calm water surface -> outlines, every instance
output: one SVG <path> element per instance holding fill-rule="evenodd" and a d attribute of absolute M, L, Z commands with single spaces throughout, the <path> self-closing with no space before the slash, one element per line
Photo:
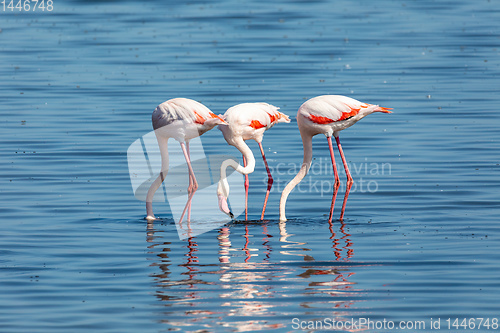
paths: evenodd
<path fill-rule="evenodd" d="M 500 173 L 499 101 L 500 91 L 500 5 L 495 1 L 228 1 L 179 2 L 54 1 L 53 12 L 0 13 L 0 218 L 0 331 L 7 332 L 121 332 L 294 330 L 293 318 L 305 321 L 331 319 L 342 321 L 364 318 L 401 322 L 424 321 L 426 326 L 412 331 L 429 331 L 431 319 L 441 318 L 441 330 L 446 330 L 446 318 L 489 318 L 490 322 L 500 317 L 500 229 L 498 225 Z M 275 181 L 264 223 L 258 221 L 264 196 L 266 175 L 263 163 L 258 159 L 256 170 L 250 177 L 250 222 L 236 221 L 195 237 L 180 241 L 168 204 L 155 203 L 155 211 L 162 219 L 152 224 L 146 224 L 144 203 L 134 198 L 127 167 L 127 149 L 132 142 L 151 131 L 150 114 L 161 101 L 180 96 L 197 99 L 219 114 L 236 103 L 262 101 L 273 103 L 292 118 L 292 124 L 279 124 L 267 132 L 263 143 Z M 302 146 L 294 115 L 305 99 L 324 94 L 341 94 L 395 109 L 393 114 L 373 114 L 342 133 L 341 139 L 355 182 L 347 202 L 344 221 L 339 220 L 344 188 L 338 194 L 332 223 L 327 222 L 332 197 L 329 155 L 325 138 L 315 136 L 313 168 L 300 189 L 290 193 L 286 224 L 278 221 L 279 194 L 302 161 Z M 206 152 L 238 155 L 234 148 L 226 145 L 216 128 L 201 137 Z M 249 142 L 258 158 L 257 144 Z M 473 331 L 494 331 L 484 326 Z"/>

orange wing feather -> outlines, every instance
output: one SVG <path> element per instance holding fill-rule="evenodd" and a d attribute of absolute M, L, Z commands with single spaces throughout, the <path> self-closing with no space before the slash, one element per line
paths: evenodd
<path fill-rule="evenodd" d="M 354 116 L 359 113 L 360 109 L 361 108 L 356 109 L 350 106 L 347 107 L 349 107 L 351 111 L 349 112 L 343 112 L 342 115 L 337 121 L 341 121 L 351 117 Z"/>
<path fill-rule="evenodd" d="M 259 129 L 264 127 L 267 126 L 261 123 L 257 120 L 252 120 L 249 126 L 255 129 Z"/>
<path fill-rule="evenodd" d="M 195 118 L 195 123 L 202 124 L 204 124 L 206 120 L 206 119 L 202 117 L 199 113 L 193 110 L 194 115 L 195 113 L 196 120 Z M 210 118 L 216 118 L 220 119 L 223 123 L 226 123 L 222 118 L 214 114 L 215 113 L 210 112 L 209 115 Z"/>
<path fill-rule="evenodd" d="M 194 113 L 196 117 L 195 122 L 196 123 L 200 124 L 204 124 L 205 120 L 202 116 L 195 111 L 193 110 Z"/>
<path fill-rule="evenodd" d="M 310 116 L 309 114 L 309 119 L 313 122 L 319 124 L 326 124 L 334 122 L 336 120 L 333 120 L 327 117 L 317 116 L 311 114 Z"/>
<path fill-rule="evenodd" d="M 274 114 L 267 112 L 268 116 L 269 116 L 270 120 L 269 124 L 262 124 L 260 121 L 256 120 L 252 120 L 249 126 L 255 129 L 259 129 L 264 127 L 269 126 L 276 123 L 277 122 L 282 118 L 286 118 L 288 121 L 288 117 L 282 113 L 278 112 L 275 114 Z"/>
<path fill-rule="evenodd" d="M 279 119 L 280 118 L 276 115 L 268 113 L 270 114 L 267 115 L 269 115 L 271 123 L 273 123 Z"/>
<path fill-rule="evenodd" d="M 209 114 L 211 118 L 217 118 L 223 122 L 223 123 L 227 123 L 219 116 L 214 114 L 215 113 L 211 113 Z"/>
<path fill-rule="evenodd" d="M 309 119 L 313 122 L 319 124 L 327 124 L 339 121 L 341 121 L 354 116 L 358 114 L 361 109 L 362 108 L 357 108 L 357 109 L 347 105 L 349 107 L 350 111 L 351 112 L 342 112 L 341 118 L 334 120 L 330 118 L 321 116 L 309 115 Z M 367 106 L 361 105 L 363 106 L 360 106 L 365 108 L 369 106 Z"/>

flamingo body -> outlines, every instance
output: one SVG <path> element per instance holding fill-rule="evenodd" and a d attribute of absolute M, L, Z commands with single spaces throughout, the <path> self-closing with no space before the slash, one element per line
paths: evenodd
<path fill-rule="evenodd" d="M 152 123 L 160 150 L 161 158 L 161 169 L 160 174 L 151 185 L 148 191 L 146 199 L 146 205 L 147 215 L 146 219 L 151 220 L 155 219 L 152 208 L 152 202 L 155 193 L 163 181 L 168 170 L 169 159 L 168 158 L 168 139 L 173 138 L 180 143 L 188 166 L 189 174 L 189 183 L 188 192 L 190 196 L 195 192 L 198 186 L 196 180 L 190 161 L 189 150 L 189 140 L 199 136 L 211 129 L 217 125 L 227 124 L 222 118 L 216 115 L 205 106 L 197 101 L 185 98 L 173 98 L 159 105 L 154 111 L 152 115 Z"/>
<path fill-rule="evenodd" d="M 288 116 L 278 111 L 279 108 L 266 103 L 243 103 L 232 107 L 227 110 L 223 117 L 230 126 L 219 126 L 219 127 L 229 145 L 234 145 L 241 137 L 244 141 L 252 139 L 258 143 L 262 143 L 264 132 L 272 127 L 279 122 L 290 122 Z"/>
<path fill-rule="evenodd" d="M 227 199 L 229 192 L 229 187 L 226 178 L 226 170 L 228 166 L 232 167 L 238 172 L 245 175 L 245 191 L 246 195 L 245 204 L 245 214 L 247 217 L 248 179 L 248 175 L 254 171 L 255 165 L 255 159 L 252 152 L 245 142 L 247 140 L 254 140 L 258 143 L 266 168 L 268 175 L 268 188 L 261 217 L 263 219 L 268 196 L 273 181 L 270 172 L 261 143 L 263 139 L 264 132 L 278 123 L 283 122 L 290 122 L 288 116 L 278 111 L 279 108 L 267 103 L 243 103 L 229 108 L 222 117 L 229 125 L 218 127 L 222 132 L 227 143 L 237 148 L 243 154 L 243 166 L 231 160 L 227 160 L 222 163 L 221 170 L 221 177 L 218 188 L 219 206 L 222 211 L 232 217 L 227 204 Z"/>
<path fill-rule="evenodd" d="M 324 95 L 312 98 L 302 104 L 297 113 L 297 121 L 299 124 L 301 132 L 304 131 L 311 135 L 324 134 L 328 137 L 333 135 L 337 136 L 340 131 L 351 126 L 364 117 L 374 112 L 386 112 L 390 113 L 389 109 L 375 105 L 364 103 L 349 97 L 337 95 Z"/>
<path fill-rule="evenodd" d="M 390 108 L 386 108 L 375 105 L 364 103 L 349 97 L 337 95 L 325 95 L 312 98 L 301 105 L 297 113 L 297 121 L 303 142 L 304 154 L 303 162 L 301 168 L 298 173 L 283 190 L 280 202 L 280 221 L 286 221 L 285 207 L 287 198 L 292 189 L 304 178 L 310 167 L 312 160 L 312 137 L 318 134 L 324 134 L 327 138 L 329 146 L 335 178 L 335 190 L 337 190 L 340 183 L 335 162 L 331 137 L 335 137 L 337 144 L 347 176 L 347 182 L 346 199 L 353 180 L 349 172 L 346 160 L 340 143 L 339 132 L 353 125 L 366 116 L 375 112 L 391 113 Z M 333 199 L 332 208 L 334 203 Z"/>
<path fill-rule="evenodd" d="M 208 108 L 204 105 L 196 101 L 185 98 L 174 98 L 163 103 L 157 106 L 152 115 L 152 124 L 155 131 L 159 131 L 165 137 L 171 137 L 180 142 L 192 139 L 203 134 L 217 125 L 225 123 L 220 117 L 216 115 Z"/>

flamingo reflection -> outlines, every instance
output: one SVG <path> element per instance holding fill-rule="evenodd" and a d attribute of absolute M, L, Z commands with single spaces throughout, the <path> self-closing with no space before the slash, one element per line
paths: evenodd
<path fill-rule="evenodd" d="M 354 272 L 349 272 L 349 266 L 336 266 L 329 269 L 318 269 L 313 266 L 306 266 L 301 267 L 306 270 L 296 276 L 310 280 L 306 293 L 323 295 L 327 293 L 331 296 L 342 297 L 342 299 L 328 302 L 335 303 L 335 308 L 349 308 L 356 302 L 346 298 L 352 290 L 354 282 L 349 281 L 349 278 L 355 274 Z M 346 232 L 344 221 L 340 221 L 340 226 L 337 233 L 334 230 L 334 225 L 331 221 L 331 215 L 328 222 L 328 226 L 331 236 L 333 253 L 337 261 L 350 261 L 353 255 L 351 235 Z M 281 246 L 288 251 L 282 251 L 281 254 L 300 256 L 306 261 L 311 257 L 310 261 L 315 261 L 312 257 L 299 252 L 296 250 L 310 250 L 303 246 L 307 243 L 299 242 L 294 242 L 289 239 L 295 235 L 287 233 L 286 222 L 282 221 L 279 225 L 280 233 L 280 241 L 287 244 Z M 314 281 L 315 276 L 331 276 L 331 278 L 323 281 Z M 309 302 L 303 302 L 299 305 L 306 308 L 310 308 Z M 291 247 L 296 251 L 290 251 Z"/>
<path fill-rule="evenodd" d="M 317 252 L 318 243 L 305 241 L 306 237 L 290 230 L 296 230 L 292 224 L 267 222 L 259 223 L 238 223 L 222 226 L 216 232 L 204 234 L 203 238 L 192 234 L 190 222 L 183 221 L 187 239 L 179 240 L 177 235 L 161 231 L 161 225 L 148 225 L 146 236 L 150 256 L 153 260 L 152 266 L 159 267 L 160 272 L 152 274 L 156 288 L 155 296 L 164 306 L 162 322 L 170 327 L 185 330 L 215 330 L 224 326 L 233 331 L 266 330 L 290 326 L 285 320 L 278 321 L 283 307 L 290 307 L 293 314 L 297 307 L 316 309 L 319 303 L 328 304 L 330 315 L 342 319 L 347 308 L 353 307 L 359 297 L 353 278 L 352 266 L 344 263 L 351 261 L 354 254 L 352 238 L 345 223 L 324 223 L 323 244 L 325 240 L 331 245 L 330 259 L 324 257 L 324 246 Z M 208 253 L 214 250 L 217 257 L 216 262 Z M 314 258 L 322 256 L 323 262 Z M 171 242 L 165 240 L 171 236 Z M 297 296 L 302 298 L 297 302 Z"/>

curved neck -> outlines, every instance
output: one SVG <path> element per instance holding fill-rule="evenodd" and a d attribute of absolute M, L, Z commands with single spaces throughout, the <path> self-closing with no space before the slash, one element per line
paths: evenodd
<path fill-rule="evenodd" d="M 286 217 L 285 210 L 286 202 L 289 194 L 294 188 L 306 175 L 310 167 L 312 159 L 312 137 L 308 134 L 301 134 L 302 138 L 304 151 L 303 163 L 299 171 L 295 177 L 289 182 L 283 191 L 281 196 L 280 203 L 280 221 L 286 221 Z"/>
<path fill-rule="evenodd" d="M 229 186 L 227 180 L 226 168 L 231 167 L 236 171 L 244 175 L 250 174 L 254 171 L 255 165 L 255 159 L 253 154 L 251 150 L 248 146 L 243 139 L 239 138 L 234 141 L 234 145 L 242 154 L 246 160 L 248 166 L 244 167 L 233 159 L 228 159 L 222 162 L 220 172 L 220 179 L 217 190 L 218 194 L 223 194 L 227 198 L 229 194 Z"/>

